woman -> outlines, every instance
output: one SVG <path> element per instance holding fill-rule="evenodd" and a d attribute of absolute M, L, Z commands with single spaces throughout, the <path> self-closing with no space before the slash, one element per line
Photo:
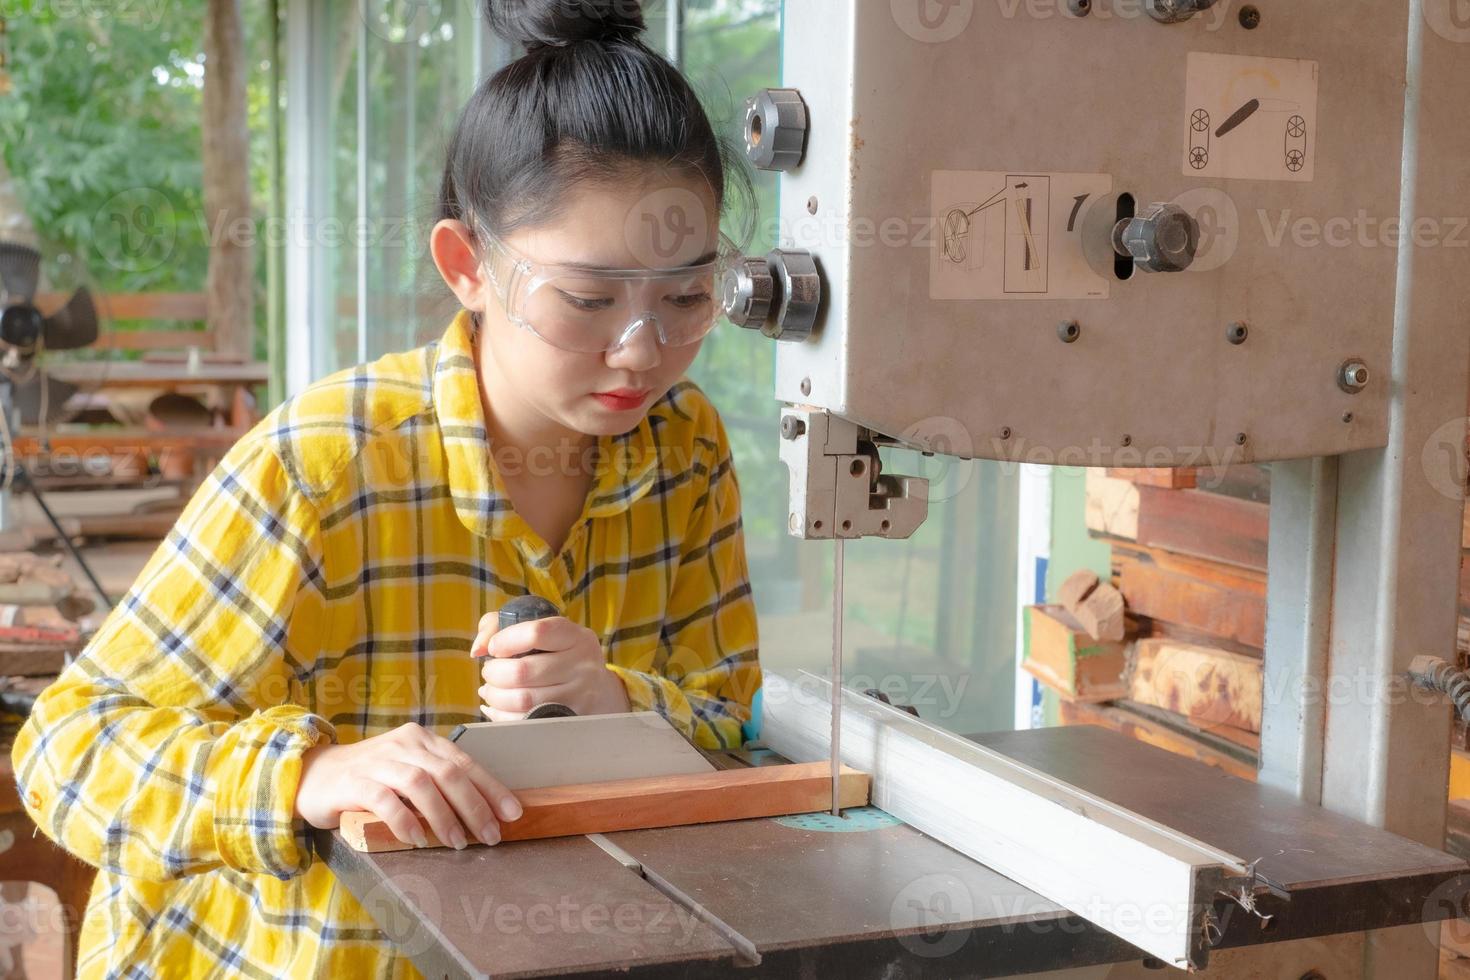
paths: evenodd
<path fill-rule="evenodd" d="M 631 0 L 488 0 L 490 24 L 528 52 L 484 83 L 465 108 L 449 150 L 429 252 L 463 307 L 437 342 L 326 378 L 276 409 L 228 453 L 81 656 L 41 695 L 12 752 L 21 798 L 41 830 L 99 871 L 82 928 L 80 975 L 414 976 L 418 973 L 311 851 L 310 828 L 334 828 L 344 810 L 373 811 L 405 842 L 424 844 L 426 826 L 455 847 L 499 842 L 499 825 L 521 815 L 515 796 L 444 737 L 458 723 L 519 716 L 541 701 L 561 701 L 581 714 L 654 709 L 703 746 L 737 745 L 759 677 L 756 625 L 741 531 L 739 488 L 720 416 L 684 373 L 716 319 L 715 281 L 730 252 L 717 235 L 727 177 L 720 146 L 687 80 L 639 40 L 643 16 Z M 509 598 L 530 592 L 552 600 L 564 615 L 495 632 L 495 613 Z"/>

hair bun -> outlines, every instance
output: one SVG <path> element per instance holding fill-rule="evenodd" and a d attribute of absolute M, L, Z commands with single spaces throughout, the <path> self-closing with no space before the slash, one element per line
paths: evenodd
<path fill-rule="evenodd" d="M 647 28 L 639 0 L 484 0 L 484 9 L 489 24 L 496 33 L 507 40 L 524 44 L 528 50 L 546 46 L 563 46 L 582 40 L 617 41 L 634 41 Z"/>

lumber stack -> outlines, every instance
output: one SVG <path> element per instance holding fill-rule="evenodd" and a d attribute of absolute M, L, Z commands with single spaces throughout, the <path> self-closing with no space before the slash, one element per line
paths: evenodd
<path fill-rule="evenodd" d="M 1111 545 L 1111 579 L 1102 583 L 1121 599 L 1125 634 L 1117 642 L 1122 671 L 1111 697 L 1094 697 L 1105 689 L 1060 683 L 1027 666 L 1059 694 L 1063 724 L 1098 724 L 1207 763 L 1244 778 L 1254 778 L 1258 762 L 1262 709 L 1270 471 L 1255 465 L 1200 471 L 1184 469 L 1090 470 L 1087 477 L 1087 522 L 1091 536 Z M 1089 573 L 1082 573 L 1059 588 L 1057 600 L 1065 605 L 1077 588 L 1086 589 Z M 1080 652 L 1103 641 L 1084 629 L 1086 639 L 1075 642 Z M 1039 608 L 1028 611 L 1028 623 L 1053 615 Z"/>

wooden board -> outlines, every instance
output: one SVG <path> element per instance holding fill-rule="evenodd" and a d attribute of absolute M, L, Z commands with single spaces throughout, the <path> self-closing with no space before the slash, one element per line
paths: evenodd
<path fill-rule="evenodd" d="M 1136 540 L 1141 545 L 1238 565 L 1265 573 L 1267 569 L 1267 550 L 1269 535 L 1269 505 L 1198 490 L 1170 490 L 1144 485 L 1140 490 Z"/>
<path fill-rule="evenodd" d="M 1257 571 L 1188 558 L 1123 542 L 1113 542 L 1113 563 L 1115 583 L 1123 595 L 1129 611 L 1136 615 L 1178 624 L 1209 635 L 1255 648 L 1264 649 L 1266 613 L 1266 575 Z"/>
<path fill-rule="evenodd" d="M 1255 780 L 1258 766 L 1258 753 L 1198 730 L 1191 731 L 1185 719 L 1180 719 L 1181 724 L 1173 726 L 1128 708 L 1126 704 L 1098 705 L 1065 701 L 1060 704 L 1060 720 L 1063 725 L 1094 725 L 1107 728 L 1138 741 L 1205 764 L 1242 779 Z"/>
<path fill-rule="evenodd" d="M 511 790 L 712 772 L 715 767 L 662 716 L 654 711 L 640 711 L 631 713 L 477 723 L 460 726 L 449 737 L 481 765 Z"/>
<path fill-rule="evenodd" d="M 1186 716 L 1197 724 L 1222 725 L 1257 733 L 1261 730 L 1263 688 L 1263 668 L 1261 660 L 1223 650 L 1164 639 L 1140 639 L 1131 648 L 1129 668 L 1129 696 L 1133 700 Z"/>
<path fill-rule="evenodd" d="M 1198 485 L 1197 470 L 1190 468 L 1115 468 L 1111 467 L 1106 470 L 1107 477 L 1131 482 L 1136 486 L 1145 486 L 1169 489 L 1193 489 Z"/>
<path fill-rule="evenodd" d="M 1131 482 L 1108 477 L 1102 469 L 1090 468 L 1086 471 L 1085 520 L 1090 532 L 1133 541 L 1137 536 L 1139 501 L 1138 488 Z"/>
<path fill-rule="evenodd" d="M 1125 696 L 1128 689 L 1123 677 L 1126 664 L 1126 651 L 1123 643 L 1094 640 L 1062 606 L 1028 606 L 1024 611 L 1023 625 L 1025 654 L 1022 667 L 1064 697 L 1090 701 L 1102 701 Z"/>
<path fill-rule="evenodd" d="M 516 795 L 524 810 L 521 818 L 501 825 L 502 841 L 518 841 L 817 812 L 830 808 L 832 784 L 829 764 L 820 762 L 801 765 L 767 766 L 693 774 L 521 790 Z M 340 834 L 354 849 L 371 852 L 410 849 L 415 846 L 399 840 L 385 823 L 371 813 L 354 811 L 341 815 Z M 842 807 L 865 806 L 869 801 L 869 776 L 843 766 L 838 797 Z M 431 847 L 446 847 L 421 818 Z"/>

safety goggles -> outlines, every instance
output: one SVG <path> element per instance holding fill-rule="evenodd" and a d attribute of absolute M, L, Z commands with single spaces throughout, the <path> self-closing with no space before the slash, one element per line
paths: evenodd
<path fill-rule="evenodd" d="M 739 249 L 722 234 L 712 262 L 672 269 L 606 270 L 533 262 L 492 236 L 480 234 L 487 247 L 482 258 L 509 320 L 557 348 L 577 353 L 603 353 L 620 349 L 644 324 L 655 328 L 660 344 L 676 348 L 695 343 L 710 333 L 723 313 L 718 287 L 723 272 L 738 260 Z"/>

